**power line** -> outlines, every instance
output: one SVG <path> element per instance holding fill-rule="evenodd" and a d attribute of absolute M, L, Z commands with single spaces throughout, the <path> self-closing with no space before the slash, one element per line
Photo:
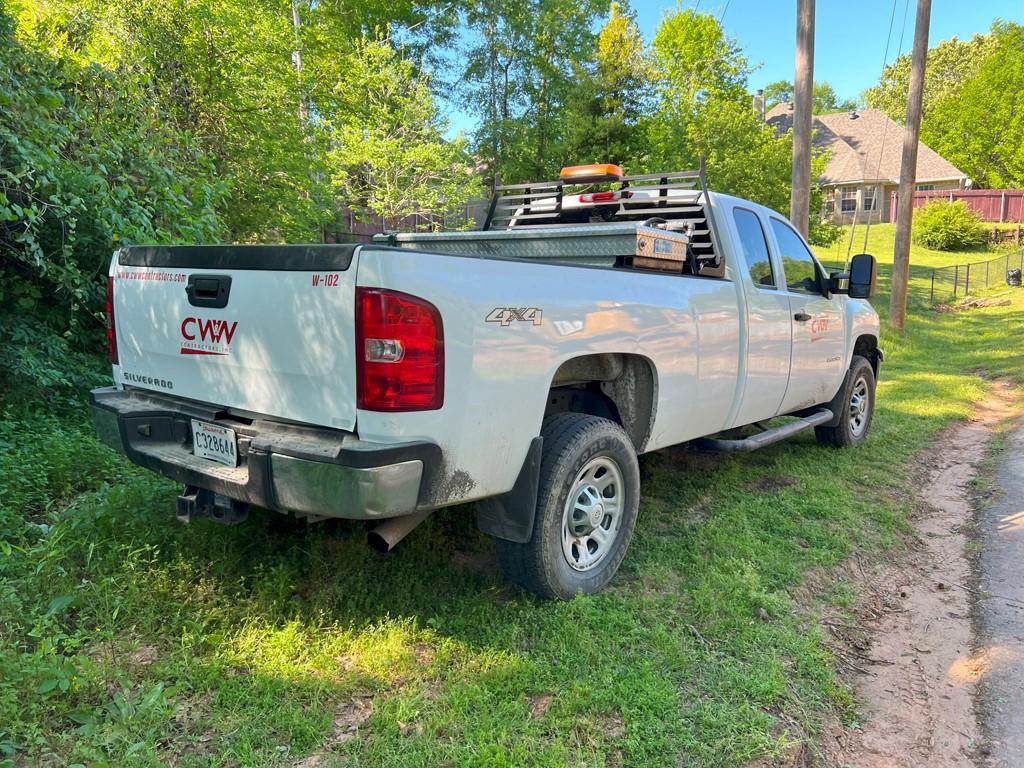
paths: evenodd
<path fill-rule="evenodd" d="M 893 0 L 893 4 L 880 76 L 880 83 L 882 79 L 889 60 L 889 48 L 891 41 L 894 21 L 898 0 Z M 878 180 L 883 159 L 889 121 L 883 122 L 883 132 L 880 144 L 879 155 L 876 165 L 875 180 Z M 909 0 L 905 0 L 904 12 L 896 58 L 902 55 L 903 44 L 906 27 L 906 21 L 909 4 Z M 862 251 L 867 252 L 872 217 L 870 212 L 868 212 Z M 852 231 L 847 254 L 847 263 L 851 252 L 852 248 L 853 236 Z M 882 202 L 880 199 L 875 201 L 880 215 Z M 881 191 L 876 184 L 876 190 L 880 193 Z"/>

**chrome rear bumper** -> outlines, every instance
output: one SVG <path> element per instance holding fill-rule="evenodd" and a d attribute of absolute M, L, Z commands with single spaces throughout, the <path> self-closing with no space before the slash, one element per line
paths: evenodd
<path fill-rule="evenodd" d="M 390 445 L 360 441 L 355 435 L 337 430 L 288 424 L 266 420 L 239 420 L 216 406 L 140 390 L 109 387 L 91 391 L 92 416 L 98 435 L 107 445 L 126 454 L 130 460 L 184 484 L 209 490 L 244 503 L 307 515 L 356 519 L 377 519 L 400 516 L 427 508 L 421 504 L 425 483 L 440 464 L 440 449 L 432 443 L 413 442 Z M 234 429 L 238 437 L 239 466 L 229 467 L 192 454 L 190 421 L 194 418 Z"/>

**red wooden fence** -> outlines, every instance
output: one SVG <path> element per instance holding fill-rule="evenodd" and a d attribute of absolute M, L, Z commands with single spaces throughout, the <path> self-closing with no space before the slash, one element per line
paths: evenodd
<path fill-rule="evenodd" d="M 979 213 L 983 221 L 994 222 L 1024 222 L 1024 189 L 972 189 L 970 190 L 940 190 L 914 191 L 914 208 L 920 207 L 934 200 L 962 200 L 971 208 Z M 892 209 L 894 218 L 896 206 L 896 193 L 892 192 Z"/>

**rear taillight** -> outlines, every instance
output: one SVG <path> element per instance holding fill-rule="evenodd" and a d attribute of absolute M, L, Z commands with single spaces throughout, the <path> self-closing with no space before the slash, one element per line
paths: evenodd
<path fill-rule="evenodd" d="M 444 398 L 444 342 L 442 320 L 437 308 L 427 301 L 405 293 L 375 288 L 356 288 L 356 322 L 357 402 L 359 409 L 377 411 L 405 411 L 434 410 L 442 407 Z"/>
<path fill-rule="evenodd" d="M 108 350 L 110 362 L 115 365 L 119 363 L 116 333 L 114 309 L 114 276 L 108 276 L 106 292 L 106 332 L 108 343 Z"/>

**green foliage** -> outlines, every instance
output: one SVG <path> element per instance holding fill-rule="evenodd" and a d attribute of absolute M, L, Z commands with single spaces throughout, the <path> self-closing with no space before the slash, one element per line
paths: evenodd
<path fill-rule="evenodd" d="M 350 51 L 389 30 L 416 54 L 425 54 L 429 43 L 450 36 L 456 12 L 451 3 L 413 0 L 321 3 L 308 1 L 255 3 L 244 0 L 145 0 L 112 3 L 102 0 L 19 0 L 21 35 L 75 60 L 94 62 L 137 83 L 168 124 L 190 134 L 192 143 L 209 159 L 216 177 L 230 184 L 227 198 L 217 207 L 229 239 L 237 241 L 319 241 L 348 201 L 339 201 L 331 182 L 336 176 L 328 151 L 335 136 L 329 128 L 344 120 L 344 111 L 360 101 L 359 91 L 346 91 L 341 84 L 358 87 L 346 71 Z M 429 146 L 420 147 L 421 156 L 429 156 Z M 410 79 L 397 87 L 413 86 Z"/>
<path fill-rule="evenodd" d="M 923 101 L 922 140 L 950 161 L 980 186 L 994 188 L 1024 186 L 1024 113 L 1019 107 L 1019 94 L 1024 91 L 1024 26 L 1010 22 L 996 21 L 987 35 L 976 35 L 969 41 L 945 40 L 928 52 Z M 886 111 L 891 117 L 902 122 L 905 114 L 910 58 L 907 54 L 887 67 L 878 86 L 868 90 L 865 95 L 869 105 Z"/>
<path fill-rule="evenodd" d="M 389 41 L 359 42 L 346 58 L 335 91 L 341 107 L 325 124 L 332 148 L 326 153 L 339 199 L 380 216 L 392 226 L 399 226 L 400 220 L 413 214 L 436 215 L 458 211 L 471 199 L 483 193 L 478 179 L 473 175 L 465 139 L 444 140 L 442 124 L 435 106 L 428 77 L 417 72 L 414 63 L 401 57 Z"/>
<path fill-rule="evenodd" d="M 77 356 L 100 347 L 104 280 L 111 253 L 119 244 L 281 240 L 320 241 L 340 211 L 353 204 L 390 215 L 447 212 L 477 192 L 463 140 L 444 142 L 429 79 L 386 45 L 363 42 L 364 30 L 385 26 L 404 31 L 403 40 L 414 51 L 422 41 L 441 37 L 448 6 L 417 2 L 324 4 L 296 2 L 296 20 L 289 5 L 213 0 L 146 0 L 113 4 L 102 0 L 18 0 L 10 6 L 17 25 L 0 5 L 0 262 L 6 276 L 0 287 L 0 384 L 7 388 L 46 387 L 63 397 L 67 387 L 84 385 Z M 386 78 L 391 97 L 380 96 L 379 88 Z"/>
<path fill-rule="evenodd" d="M 935 107 L 942 101 L 948 98 L 958 99 L 962 84 L 975 73 L 992 48 L 992 38 L 987 35 L 975 35 L 969 40 L 950 39 L 942 41 L 928 51 L 922 102 L 923 117 L 922 122 L 923 131 L 928 132 Z M 907 96 L 910 74 L 911 54 L 907 53 L 899 57 L 884 68 L 879 84 L 865 91 L 864 96 L 868 107 L 881 110 L 900 123 L 905 121 Z"/>
<path fill-rule="evenodd" d="M 956 95 L 940 99 L 932 113 L 922 137 L 980 185 L 995 188 L 1024 186 L 1024 112 L 1020 104 L 1020 94 L 1024 92 L 1024 26 L 1008 22 L 996 22 L 993 26 L 986 53 L 973 74 L 966 78 Z"/>
<path fill-rule="evenodd" d="M 6 277 L 0 288 L 1 359 L 14 366 L 6 375 L 28 373 L 32 334 L 25 333 L 25 317 L 34 313 L 71 339 L 86 333 L 101 336 L 95 316 L 100 311 L 106 265 L 118 243 L 215 240 L 221 233 L 216 207 L 224 195 L 224 186 L 211 178 L 208 157 L 194 149 L 190 136 L 167 126 L 167 116 L 128 78 L 65 58 L 52 58 L 14 41 L 8 19 L 0 12 L 0 201 L 0 261 Z"/>
<path fill-rule="evenodd" d="M 686 10 L 665 16 L 652 45 L 653 69 L 659 72 L 657 109 L 647 124 L 650 157 L 648 170 L 696 167 L 702 154 L 707 158 L 708 175 L 713 189 L 747 198 L 781 211 L 788 211 L 792 151 L 791 134 L 776 138 L 773 128 L 763 123 L 751 107 L 745 84 L 750 67 L 735 42 L 729 39 L 715 17 Z"/>
<path fill-rule="evenodd" d="M 843 227 L 827 217 L 816 216 L 813 212 L 822 210 L 823 200 L 823 193 L 819 187 L 812 188 L 809 209 L 811 213 L 807 240 L 810 244 L 823 247 L 829 247 L 839 242 L 843 235 Z"/>
<path fill-rule="evenodd" d="M 82 394 L 90 388 L 109 384 L 109 369 L 95 352 L 95 344 L 88 339 L 77 340 L 68 332 L 61 333 L 55 318 L 61 312 L 42 306 L 34 305 L 26 310 L 16 310 L 0 314 L 0 333 L 4 333 L 0 348 L 0 390 L 12 393 L 30 393 L 41 389 L 48 393 L 54 406 L 78 402 Z M 31 294 L 40 294 L 38 285 L 25 280 L 11 279 L 3 290 L 21 289 Z M 97 339 L 105 339 L 102 329 L 98 326 L 91 330 Z"/>
<path fill-rule="evenodd" d="M 689 104 L 705 104 L 711 101 L 749 102 L 746 85 L 750 69 L 749 63 L 736 42 L 726 36 L 719 20 L 713 14 L 701 14 L 691 9 L 666 14 L 655 34 L 652 44 L 652 50 L 657 70 L 661 76 L 659 84 L 663 99 L 679 101 Z"/>
<path fill-rule="evenodd" d="M 641 34 L 627 4 L 612 2 L 608 20 L 597 36 L 596 58 L 591 66 L 577 65 L 579 80 L 576 94 L 567 106 L 573 118 L 570 124 L 567 155 L 575 163 L 613 162 L 635 167 L 644 162 L 645 138 L 639 127 L 641 119 L 650 107 L 652 75 Z"/>
<path fill-rule="evenodd" d="M 857 101 L 850 99 L 840 100 L 837 95 L 833 86 L 826 81 L 814 81 L 812 93 L 812 108 L 815 115 L 827 114 L 832 112 L 849 111 L 857 108 Z M 794 97 L 792 82 L 780 80 L 769 84 L 764 88 L 765 108 L 769 110 L 778 103 L 792 102 Z"/>
<path fill-rule="evenodd" d="M 567 3 L 562 0 L 524 0 L 510 3 L 503 0 L 483 0 L 467 5 L 464 21 L 473 42 L 464 52 L 464 65 L 459 87 L 459 102 L 480 121 L 474 136 L 474 149 L 505 182 L 553 178 L 562 166 L 575 162 L 568 155 L 567 142 L 573 117 L 566 108 L 578 95 L 577 71 L 594 60 L 595 44 L 594 21 L 605 3 L 601 0 Z"/>
<path fill-rule="evenodd" d="M 779 80 L 768 84 L 763 90 L 766 111 L 781 103 L 792 103 L 794 96 L 794 87 L 792 82 L 785 80 Z"/>
<path fill-rule="evenodd" d="M 985 241 L 985 229 L 978 214 L 962 201 L 947 201 L 935 200 L 914 212 L 912 238 L 920 245 L 937 250 L 959 250 L 964 248 L 982 245 Z"/>

